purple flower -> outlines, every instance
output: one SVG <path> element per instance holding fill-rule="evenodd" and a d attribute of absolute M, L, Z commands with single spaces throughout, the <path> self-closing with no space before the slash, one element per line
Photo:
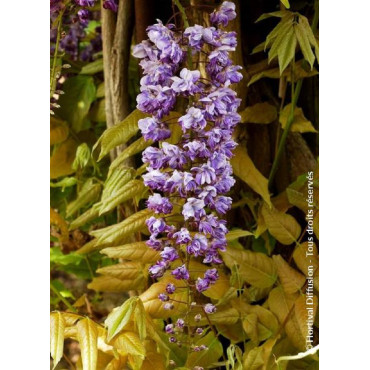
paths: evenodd
<path fill-rule="evenodd" d="M 206 270 L 205 275 L 204 273 L 204 278 L 208 280 L 213 283 L 217 281 L 219 277 L 219 276 L 218 272 L 216 268 L 212 268 L 214 269 L 210 269 Z"/>
<path fill-rule="evenodd" d="M 216 176 L 214 168 L 206 164 L 204 164 L 200 167 L 192 167 L 194 168 L 190 169 L 196 173 L 195 179 L 197 183 L 197 184 L 202 185 L 206 183 L 206 184 L 210 184 L 214 182 L 216 178 Z"/>
<path fill-rule="evenodd" d="M 212 314 L 212 313 L 216 312 L 217 309 L 216 308 L 213 304 L 207 303 L 209 304 L 207 304 L 203 307 L 205 312 L 208 314 Z"/>
<path fill-rule="evenodd" d="M 163 152 L 166 156 L 166 161 L 171 168 L 176 169 L 181 169 L 187 162 L 186 156 L 185 156 L 184 152 L 175 145 L 167 143 L 168 142 L 163 142 L 162 144 L 162 148 Z"/>
<path fill-rule="evenodd" d="M 181 329 L 183 329 L 185 325 L 185 321 L 183 319 L 179 318 L 176 323 L 176 326 Z"/>
<path fill-rule="evenodd" d="M 232 202 L 232 198 L 224 196 L 219 196 L 215 198 L 214 206 L 217 212 L 221 214 L 225 214 L 231 207 Z"/>
<path fill-rule="evenodd" d="M 169 339 L 169 342 L 172 343 L 176 343 L 177 341 L 178 340 L 174 337 L 172 335 Z"/>
<path fill-rule="evenodd" d="M 195 256 L 196 257 L 200 255 L 204 255 L 208 248 L 208 241 L 206 237 L 202 234 L 196 234 L 193 239 L 190 245 L 188 245 L 187 250 L 188 253 Z"/>
<path fill-rule="evenodd" d="M 163 260 L 166 261 L 171 262 L 179 258 L 179 256 L 175 248 L 171 247 L 165 247 L 163 251 L 160 254 Z"/>
<path fill-rule="evenodd" d="M 157 235 L 164 232 L 168 230 L 168 227 L 165 222 L 162 218 L 157 218 L 153 216 L 146 220 L 146 224 L 149 230 L 152 234 L 153 235 Z"/>
<path fill-rule="evenodd" d="M 224 1 L 218 11 L 214 11 L 210 16 L 210 22 L 216 25 L 222 24 L 224 27 L 227 26 L 228 22 L 236 18 L 235 5 L 233 2 L 228 1 Z"/>
<path fill-rule="evenodd" d="M 163 276 L 164 273 L 168 267 L 168 263 L 164 261 L 159 261 L 148 269 L 150 274 L 153 278 L 157 278 Z"/>
<path fill-rule="evenodd" d="M 155 169 L 150 171 L 146 174 L 143 175 L 144 183 L 147 186 L 154 190 L 157 189 L 162 189 L 166 182 L 167 178 L 166 174 L 163 173 L 158 170 Z"/>
<path fill-rule="evenodd" d="M 158 251 L 163 249 L 163 244 L 162 240 L 158 240 L 155 235 L 151 235 L 148 241 L 146 241 L 146 244 L 153 249 Z"/>
<path fill-rule="evenodd" d="M 152 210 L 156 213 L 161 213 L 168 214 L 172 212 L 173 207 L 168 198 L 163 197 L 159 194 L 158 193 L 154 193 L 153 195 L 149 197 L 147 203 L 147 207 Z"/>
<path fill-rule="evenodd" d="M 196 334 L 198 335 L 202 335 L 204 330 L 202 328 L 198 327 L 196 330 Z"/>
<path fill-rule="evenodd" d="M 200 72 L 197 70 L 191 71 L 185 68 L 183 68 L 180 73 L 180 78 L 176 76 L 172 77 L 173 82 L 171 86 L 172 90 L 178 93 L 183 93 L 187 92 L 191 95 L 200 91 L 200 89 L 195 83 L 200 77 Z"/>
<path fill-rule="evenodd" d="M 210 283 L 208 279 L 206 279 L 198 278 L 196 282 L 196 288 L 198 292 L 202 292 L 208 289 L 210 285 Z"/>
<path fill-rule="evenodd" d="M 174 284 L 172 283 L 168 283 L 170 284 L 167 284 L 166 288 L 166 292 L 169 294 L 173 294 L 175 292 L 176 288 Z"/>
<path fill-rule="evenodd" d="M 183 132 L 184 132 L 189 129 L 194 129 L 192 130 L 198 131 L 203 130 L 207 124 L 202 112 L 199 108 L 191 107 L 187 110 L 187 111 L 186 115 L 181 117 L 179 120 L 180 125 L 182 126 Z"/>
<path fill-rule="evenodd" d="M 175 306 L 171 303 L 165 303 L 163 307 L 165 310 L 172 310 L 174 307 Z"/>
<path fill-rule="evenodd" d="M 166 125 L 158 120 L 154 117 L 151 117 L 147 118 L 141 119 L 138 121 L 138 125 L 145 140 L 150 140 L 157 141 L 164 140 L 170 137 L 171 136 L 171 132 Z"/>
<path fill-rule="evenodd" d="M 164 155 L 162 150 L 151 146 L 144 150 L 142 156 L 142 160 L 144 163 L 148 163 L 150 167 L 154 169 L 158 169 L 162 167 L 164 160 Z"/>
<path fill-rule="evenodd" d="M 204 41 L 203 40 L 203 27 L 199 25 L 195 25 L 195 26 L 187 28 L 184 33 L 184 36 L 188 38 L 189 42 L 189 44 L 192 48 L 196 50 L 200 50 L 203 45 Z"/>
<path fill-rule="evenodd" d="M 117 12 L 118 8 L 118 0 L 104 0 L 103 3 L 103 5 L 104 9 L 108 9 L 114 12 Z"/>
<path fill-rule="evenodd" d="M 77 13 L 80 22 L 83 26 L 87 26 L 87 25 L 89 21 L 90 12 L 88 10 L 84 9 L 80 9 Z"/>
<path fill-rule="evenodd" d="M 185 265 L 181 265 L 183 266 L 178 267 L 172 271 L 172 274 L 176 279 L 181 280 L 181 279 L 188 280 L 190 276 L 188 271 Z"/>
<path fill-rule="evenodd" d="M 173 334 L 175 333 L 174 329 L 174 325 L 172 324 L 167 324 L 165 328 L 165 332 L 168 334 Z"/>
<path fill-rule="evenodd" d="M 204 211 L 205 204 L 203 200 L 202 199 L 192 198 L 188 198 L 186 203 L 184 204 L 182 212 L 183 215 L 185 220 L 186 220 L 192 217 L 196 219 L 198 219 L 205 215 L 205 209 Z"/>
<path fill-rule="evenodd" d="M 162 301 L 163 302 L 165 302 L 169 300 L 169 298 L 166 294 L 162 293 L 158 295 L 158 299 Z"/>
<path fill-rule="evenodd" d="M 194 140 L 184 145 L 184 148 L 186 148 L 189 150 L 185 154 L 193 161 L 197 158 L 206 158 L 210 156 L 210 152 L 207 148 L 207 147 L 205 143 L 198 140 Z"/>
<path fill-rule="evenodd" d="M 93 7 L 95 3 L 95 0 L 75 0 L 76 4 L 80 6 L 87 7 Z"/>
<path fill-rule="evenodd" d="M 189 232 L 188 229 L 184 228 L 181 228 L 180 231 L 176 232 L 173 236 L 175 239 L 176 237 L 176 243 L 179 244 L 185 244 L 191 241 L 191 237 Z"/>

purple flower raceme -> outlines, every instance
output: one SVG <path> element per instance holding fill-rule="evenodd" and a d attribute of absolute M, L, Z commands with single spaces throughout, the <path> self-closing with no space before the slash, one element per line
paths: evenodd
<path fill-rule="evenodd" d="M 241 101 L 229 86 L 242 80 L 241 67 L 233 64 L 228 54 L 236 49 L 236 32 L 227 32 L 220 28 L 236 17 L 234 2 L 225 1 L 210 17 L 211 27 L 193 25 L 182 32 L 175 29 L 174 25 L 165 25 L 160 21 L 147 28 L 148 39 L 135 46 L 133 52 L 143 70 L 140 93 L 137 97 L 137 109 L 152 116 L 139 120 L 138 124 L 144 138 L 154 143 L 143 151 L 142 160 L 148 165 L 147 172 L 143 176 L 144 184 L 152 190 L 146 206 L 156 214 L 146 221 L 151 236 L 146 243 L 151 248 L 159 252 L 160 258 L 148 271 L 153 278 L 160 278 L 165 274 L 176 280 L 167 283 L 158 298 L 164 302 L 163 309 L 170 310 L 174 308 L 171 297 L 186 287 L 191 295 L 188 313 L 197 306 L 194 298 L 213 286 L 219 279 L 218 265 L 223 263 L 219 253 L 225 251 L 227 243 L 226 236 L 228 230 L 222 217 L 231 207 L 232 200 L 227 194 L 234 184 L 230 159 L 237 144 L 232 139 L 233 130 L 241 118 L 237 111 Z M 168 324 L 165 329 L 171 342 L 181 343 L 179 336 L 187 323 L 180 317 L 175 324 Z M 192 66 L 190 62 L 185 63 L 186 58 L 206 50 L 207 60 L 203 74 Z M 187 99 L 188 105 L 181 114 L 168 116 L 175 105 L 178 98 Z M 176 144 L 171 136 L 172 128 L 177 125 L 182 129 L 182 135 Z M 208 265 L 203 273 L 191 267 L 194 260 Z M 216 308 L 211 302 L 202 306 L 207 315 L 216 312 Z M 196 328 L 196 334 L 203 335 L 204 329 Z M 202 346 L 194 346 L 193 351 L 205 350 Z M 198 313 L 195 320 L 199 323 L 202 316 Z"/>

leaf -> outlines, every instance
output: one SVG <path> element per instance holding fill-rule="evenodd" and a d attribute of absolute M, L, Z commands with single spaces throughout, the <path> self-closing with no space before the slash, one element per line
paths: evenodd
<path fill-rule="evenodd" d="M 222 356 L 223 350 L 222 346 L 218 339 L 215 336 L 213 332 L 209 332 L 207 335 L 200 339 L 194 344 L 198 346 L 205 345 L 208 347 L 208 350 L 197 352 L 191 352 L 188 357 L 186 364 L 186 368 L 187 367 L 192 369 L 195 366 L 197 366 L 206 368 L 213 363 L 218 361 L 218 359 Z"/>
<path fill-rule="evenodd" d="M 214 313 L 208 316 L 209 321 L 214 325 L 219 324 L 228 325 L 232 325 L 236 323 L 239 319 L 240 317 L 238 310 L 230 307 L 231 308 L 218 308 L 218 310 Z M 197 326 L 208 325 L 208 321 L 207 318 L 201 310 L 200 312 L 203 318 L 198 322 L 197 323 L 194 319 L 194 315 L 191 316 L 189 320 L 191 325 L 193 326 Z"/>
<path fill-rule="evenodd" d="M 81 68 L 80 74 L 83 75 L 92 75 L 103 71 L 103 58 L 100 58 L 96 60 L 85 65 Z"/>
<path fill-rule="evenodd" d="M 296 292 L 300 290 L 306 281 L 305 277 L 293 268 L 279 255 L 274 255 L 272 257 L 278 272 L 279 279 L 282 285 L 284 290 L 287 294 L 291 294 Z"/>
<path fill-rule="evenodd" d="M 111 211 L 119 205 L 128 200 L 133 198 L 136 194 L 140 194 L 144 191 L 145 187 L 142 180 L 131 180 L 130 182 L 123 186 L 120 190 L 110 197 L 105 199 L 101 201 L 101 206 L 99 211 L 99 215 Z"/>
<path fill-rule="evenodd" d="M 254 313 L 250 313 L 252 314 L 245 315 L 247 316 L 243 319 L 242 324 L 244 330 L 247 335 L 251 340 L 253 342 L 258 344 L 259 343 L 258 336 L 258 331 L 257 327 L 258 319 L 257 315 Z"/>
<path fill-rule="evenodd" d="M 146 329 L 145 323 L 146 315 L 145 309 L 143 303 L 140 299 L 137 299 L 137 303 L 136 307 L 134 311 L 134 318 L 139 336 L 141 341 L 145 339 L 147 334 Z"/>
<path fill-rule="evenodd" d="M 289 64 L 293 59 L 295 55 L 295 53 L 297 41 L 294 31 L 293 26 L 287 33 L 284 38 L 279 48 L 278 53 L 278 60 L 279 64 L 280 74 L 284 73 L 283 72 Z"/>
<path fill-rule="evenodd" d="M 231 229 L 226 235 L 226 239 L 227 241 L 231 241 L 236 240 L 242 237 L 251 236 L 255 235 L 251 232 L 246 230 L 238 229 Z"/>
<path fill-rule="evenodd" d="M 295 262 L 298 267 L 303 273 L 303 274 L 307 275 L 309 267 L 312 267 L 313 274 L 319 266 L 318 250 L 315 243 L 311 242 L 303 242 L 296 247 L 293 253 L 293 258 Z"/>
<path fill-rule="evenodd" d="M 234 155 L 231 159 L 231 163 L 233 168 L 234 174 L 243 180 L 247 184 L 264 199 L 267 204 L 271 205 L 270 196 L 268 188 L 268 181 L 257 169 L 250 158 L 245 148 L 238 146 L 234 151 Z"/>
<path fill-rule="evenodd" d="M 293 31 L 294 34 L 293 25 L 293 17 L 290 16 L 282 18 L 280 23 L 281 25 L 279 29 L 278 28 L 279 24 L 275 29 L 279 31 L 272 37 L 274 30 L 267 36 L 266 41 L 265 47 L 266 49 L 271 41 L 271 47 L 268 54 L 268 63 L 270 63 L 274 58 L 278 56 L 279 52 L 281 53 L 287 43 L 287 40 Z M 281 66 L 280 69 L 281 72 Z"/>
<path fill-rule="evenodd" d="M 134 178 L 135 173 L 134 169 L 126 167 L 118 167 L 113 170 L 108 176 L 107 180 L 105 181 L 104 188 L 102 195 L 102 201 L 105 201 L 110 198 L 116 195 L 120 191 L 122 187 L 126 184 L 132 179 Z"/>
<path fill-rule="evenodd" d="M 301 49 L 303 55 L 305 60 L 310 64 L 312 70 L 313 64 L 315 60 L 315 56 L 313 52 L 312 52 L 310 40 L 315 40 L 312 31 L 311 27 L 310 27 L 306 17 L 300 15 L 298 22 L 294 27 L 295 35 L 297 39 Z M 312 46 L 317 45 L 315 41 Z"/>
<path fill-rule="evenodd" d="M 73 230 L 78 228 L 93 220 L 99 216 L 99 209 L 98 204 L 95 204 L 88 210 L 78 217 L 77 219 L 73 220 L 69 226 L 69 230 Z M 96 244 L 96 241 L 93 242 Z"/>
<path fill-rule="evenodd" d="M 63 355 L 64 339 L 64 329 L 65 325 L 64 320 L 60 312 L 55 312 L 50 314 L 50 348 L 51 356 L 54 360 L 54 364 L 53 369 L 56 367 Z"/>
<path fill-rule="evenodd" d="M 96 325 L 93 321 L 88 318 L 85 318 L 77 322 L 77 337 L 80 345 L 82 362 L 84 369 L 92 370 L 96 369 L 97 363 L 97 352 L 98 331 Z"/>
<path fill-rule="evenodd" d="M 144 362 L 143 362 L 141 370 L 166 370 L 166 367 L 163 356 L 155 352 L 149 352 L 151 353 L 147 353 Z"/>
<path fill-rule="evenodd" d="M 143 275 L 143 267 L 142 263 L 136 262 L 124 262 L 112 265 L 103 267 L 96 270 L 97 273 L 104 275 L 112 276 L 118 278 L 122 280 L 130 279 L 134 279 L 140 275 Z"/>
<path fill-rule="evenodd" d="M 68 229 L 67 225 L 65 221 L 54 209 L 50 208 L 50 224 L 56 225 L 59 228 L 61 236 L 61 241 L 67 241 L 69 237 Z"/>
<path fill-rule="evenodd" d="M 126 292 L 131 290 L 144 289 L 146 282 L 146 278 L 142 275 L 140 275 L 134 279 L 127 279 L 123 280 L 112 276 L 103 276 L 95 277 L 92 282 L 88 284 L 88 288 L 100 292 L 110 292 L 115 293 Z"/>
<path fill-rule="evenodd" d="M 75 158 L 72 167 L 75 171 L 79 168 L 83 168 L 89 163 L 91 154 L 89 146 L 85 143 L 81 143 L 77 148 Z"/>
<path fill-rule="evenodd" d="M 106 102 L 104 98 L 95 102 L 93 106 L 90 111 L 89 116 L 93 122 L 106 122 L 106 113 L 105 106 Z"/>
<path fill-rule="evenodd" d="M 280 0 L 283 5 L 288 9 L 290 8 L 290 5 L 288 0 Z"/>
<path fill-rule="evenodd" d="M 293 306 L 299 295 L 297 294 L 286 294 L 282 287 L 277 287 L 272 290 L 269 295 L 268 302 L 270 308 L 273 313 L 278 317 L 280 324 L 286 323 L 284 328 L 287 335 L 290 340 L 295 347 L 301 350 L 305 350 L 305 339 L 302 335 L 300 330 L 300 326 L 297 319 Z"/>
<path fill-rule="evenodd" d="M 105 84 L 106 83 L 102 82 L 97 86 L 96 94 L 96 98 L 101 98 L 105 97 Z"/>
<path fill-rule="evenodd" d="M 284 16 L 286 12 L 282 11 L 274 11 L 276 12 L 271 12 L 262 14 L 259 18 L 255 21 L 256 23 L 262 20 L 267 19 L 271 17 L 276 17 L 280 18 Z"/>
<path fill-rule="evenodd" d="M 90 232 L 90 234 L 97 238 L 97 245 L 110 246 L 114 244 L 118 244 L 123 241 L 125 237 L 134 233 L 140 230 L 145 227 L 145 221 L 152 215 L 152 211 L 145 209 L 134 214 L 130 216 L 120 223 L 97 230 Z"/>
<path fill-rule="evenodd" d="M 54 188 L 61 187 L 62 189 L 62 193 L 65 189 L 65 188 L 73 186 L 76 184 L 77 184 L 77 179 L 74 177 L 66 177 L 61 180 L 56 182 L 50 182 L 50 187 Z"/>
<path fill-rule="evenodd" d="M 105 321 L 105 325 L 108 331 L 107 336 L 107 340 L 110 341 L 114 337 L 121 332 L 121 331 L 129 322 L 137 304 L 138 298 L 136 297 L 131 297 L 124 302 L 121 306 L 114 309 L 108 316 Z"/>
<path fill-rule="evenodd" d="M 50 178 L 54 179 L 74 173 L 72 166 L 75 156 L 77 145 L 76 141 L 72 138 L 70 138 L 63 142 L 62 142 L 54 152 L 50 159 Z"/>
<path fill-rule="evenodd" d="M 68 138 L 69 132 L 68 124 L 64 121 L 52 116 L 50 118 L 50 146 L 53 145 L 58 144 L 64 141 Z"/>
<path fill-rule="evenodd" d="M 246 250 L 241 250 L 228 246 L 227 250 L 221 253 L 225 264 L 231 269 L 237 264 L 239 271 L 241 277 L 250 284 L 260 288 L 264 288 L 272 286 L 276 280 L 277 277 L 275 267 L 271 258 L 261 253 L 258 253 Z"/>
<path fill-rule="evenodd" d="M 143 137 L 141 137 L 126 148 L 119 154 L 115 160 L 111 163 L 109 171 L 111 171 L 115 169 L 116 168 L 128 158 L 136 154 L 141 152 L 148 147 L 153 143 L 150 139 L 146 141 Z"/>
<path fill-rule="evenodd" d="M 244 353 L 243 358 L 243 370 L 271 370 L 267 365 L 273 348 L 277 340 L 277 338 L 267 340 L 263 345 L 253 348 L 249 351 Z"/>
<path fill-rule="evenodd" d="M 133 261 L 139 261 L 143 263 L 154 263 L 160 258 L 160 254 L 156 251 L 146 245 L 146 242 L 137 242 L 119 246 L 106 248 L 100 251 L 100 253 L 104 254 L 111 258 L 120 258 Z"/>
<path fill-rule="evenodd" d="M 58 112 L 61 118 L 67 121 L 72 127 L 75 132 L 78 132 L 84 129 L 88 128 L 87 123 L 87 117 L 91 104 L 95 99 L 96 90 L 93 78 L 89 76 L 78 75 L 80 76 L 68 77 L 63 85 L 64 94 L 60 96 L 59 103 L 61 107 Z"/>
<path fill-rule="evenodd" d="M 301 232 L 301 228 L 300 226 L 293 216 L 277 211 L 273 206 L 270 210 L 266 204 L 263 204 L 261 212 L 267 227 L 267 228 L 271 235 L 281 243 L 285 245 L 289 245 L 295 242 L 299 237 Z"/>
<path fill-rule="evenodd" d="M 72 202 L 68 204 L 66 212 L 66 217 L 69 217 L 76 213 L 77 211 L 88 204 L 97 200 L 100 194 L 101 190 L 101 185 L 98 183 L 94 183 L 93 179 L 89 178 L 86 182 L 82 188 L 80 193 L 78 195 L 77 199 Z"/>
<path fill-rule="evenodd" d="M 123 121 L 116 125 L 107 129 L 102 135 L 94 146 L 94 150 L 99 143 L 101 148 L 98 160 L 101 160 L 109 151 L 117 146 L 125 143 L 135 135 L 139 131 L 138 125 L 138 121 L 143 118 L 148 117 L 148 115 L 143 113 L 137 109 L 136 109 L 126 117 Z"/>
<path fill-rule="evenodd" d="M 276 107 L 266 102 L 262 103 L 258 103 L 252 106 L 248 107 L 240 113 L 241 117 L 241 122 L 245 123 L 268 124 L 275 121 L 277 117 L 277 112 Z"/>
<path fill-rule="evenodd" d="M 120 354 L 129 354 L 137 356 L 144 358 L 145 356 L 145 348 L 138 335 L 134 332 L 127 331 L 129 332 L 124 332 L 119 335 L 114 341 L 114 346 Z"/>
<path fill-rule="evenodd" d="M 294 111 L 293 123 L 292 124 L 290 130 L 292 132 L 299 132 L 301 133 L 312 132 L 316 133 L 317 132 L 310 121 L 305 117 L 303 112 L 301 108 L 296 107 Z M 291 103 L 290 103 L 284 107 L 284 109 L 280 112 L 279 121 L 280 122 L 283 129 L 285 129 L 291 110 Z"/>

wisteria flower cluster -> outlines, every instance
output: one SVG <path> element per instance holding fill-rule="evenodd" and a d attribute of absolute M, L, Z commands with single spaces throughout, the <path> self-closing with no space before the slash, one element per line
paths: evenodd
<path fill-rule="evenodd" d="M 236 17 L 235 4 L 227 1 L 210 15 L 211 27 L 195 25 L 179 33 L 172 24 L 165 25 L 160 21 L 147 29 L 149 39 L 135 46 L 132 54 L 139 59 L 144 75 L 141 80 L 141 91 L 137 98 L 138 109 L 152 116 L 139 120 L 138 124 L 144 138 L 158 144 L 150 146 L 143 152 L 142 161 L 147 164 L 147 173 L 143 175 L 145 185 L 151 189 L 152 193 L 147 202 L 148 208 L 157 214 L 146 221 L 151 235 L 147 242 L 148 246 L 160 252 L 161 259 L 148 269 L 152 278 L 159 278 L 168 271 L 176 280 L 182 280 L 195 296 L 209 289 L 219 278 L 217 266 L 222 263 L 219 252 L 225 251 L 227 227 L 222 217 L 231 207 L 232 199 L 226 195 L 235 183 L 230 162 L 233 150 L 237 145 L 232 138 L 233 129 L 240 120 L 237 110 L 241 101 L 229 86 L 242 80 L 241 66 L 234 66 L 228 52 L 234 51 L 237 43 L 235 32 L 227 32 L 220 28 Z M 188 323 L 181 318 L 174 324 L 168 324 L 165 330 L 170 336 L 170 342 L 180 342 L 176 335 L 182 332 Z M 187 98 L 188 104 L 185 112 L 174 121 L 165 117 L 174 109 L 178 98 Z M 170 282 L 158 298 L 164 302 L 164 309 L 172 309 L 171 296 L 178 288 Z M 194 69 L 191 56 L 198 53 L 207 54 L 206 75 L 202 75 L 199 69 Z M 189 259 L 198 259 L 208 267 L 203 274 L 194 278 L 189 266 Z M 183 133 L 181 140 L 175 145 L 166 141 L 171 135 L 170 125 L 180 125 Z M 216 308 L 211 302 L 202 307 L 205 315 L 214 313 Z M 204 332 L 200 327 L 194 331 L 200 335 Z M 207 349 L 194 347 L 194 351 Z M 200 321 L 199 313 L 194 320 Z"/>

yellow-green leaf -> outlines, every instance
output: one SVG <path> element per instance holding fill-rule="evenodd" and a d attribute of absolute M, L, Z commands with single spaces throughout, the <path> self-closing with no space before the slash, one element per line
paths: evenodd
<path fill-rule="evenodd" d="M 105 105 L 106 103 L 104 98 L 102 99 L 100 99 L 94 103 L 90 111 L 89 116 L 92 121 L 99 122 L 106 122 L 106 114 Z"/>
<path fill-rule="evenodd" d="M 146 284 L 146 279 L 144 275 L 140 274 L 140 275 L 133 279 L 119 279 L 119 278 L 107 275 L 96 277 L 92 280 L 92 282 L 88 284 L 88 288 L 97 291 L 117 293 L 122 292 L 126 292 L 132 290 L 143 289 Z"/>
<path fill-rule="evenodd" d="M 232 241 L 242 237 L 251 236 L 255 235 L 251 232 L 246 230 L 238 229 L 231 229 L 226 235 L 226 240 L 228 241 Z"/>
<path fill-rule="evenodd" d="M 120 223 L 97 230 L 91 231 L 93 232 L 89 233 L 98 239 L 97 245 L 112 246 L 112 245 L 121 243 L 127 236 L 139 231 L 145 227 L 145 221 L 152 215 L 152 211 L 146 209 L 138 212 L 130 216 Z"/>
<path fill-rule="evenodd" d="M 144 274 L 143 267 L 142 263 L 138 262 L 123 262 L 121 263 L 103 267 L 96 270 L 97 273 L 104 275 L 112 276 L 124 280 L 133 279 L 139 276 Z"/>
<path fill-rule="evenodd" d="M 271 205 L 270 196 L 268 188 L 268 181 L 257 169 L 250 158 L 245 148 L 238 146 L 234 151 L 234 155 L 231 160 L 231 163 L 233 168 L 234 174 L 240 178 L 264 199 L 267 204 Z"/>
<path fill-rule="evenodd" d="M 95 145 L 94 150 L 99 143 L 101 148 L 99 156 L 99 160 L 109 153 L 109 151 L 119 145 L 124 144 L 136 134 L 139 130 L 138 125 L 138 121 L 143 118 L 148 117 L 148 115 L 143 113 L 137 109 L 131 113 L 120 123 L 109 128 L 104 132 Z"/>
<path fill-rule="evenodd" d="M 263 204 L 261 212 L 268 230 L 269 230 L 270 234 L 281 243 L 285 245 L 289 245 L 295 242 L 299 237 L 301 232 L 301 228 L 300 226 L 293 216 L 280 212 L 274 208 L 270 208 L 265 204 Z"/>
<path fill-rule="evenodd" d="M 317 132 L 310 121 L 305 117 L 303 112 L 301 108 L 296 107 L 294 111 L 294 115 L 293 122 L 290 128 L 290 131 L 295 132 L 305 133 L 308 132 L 312 132 L 316 133 Z M 280 122 L 283 129 L 285 128 L 291 111 L 291 103 L 290 103 L 284 107 L 280 114 L 279 121 Z"/>
<path fill-rule="evenodd" d="M 69 134 L 69 129 L 67 123 L 55 117 L 51 116 L 50 119 L 50 145 L 52 145 L 60 143 L 66 140 Z"/>
<path fill-rule="evenodd" d="M 295 34 L 301 49 L 303 55 L 306 61 L 310 64 L 312 70 L 313 64 L 315 60 L 315 56 L 313 52 L 312 52 L 311 44 L 310 40 L 314 39 L 313 33 L 311 28 L 306 17 L 300 15 L 297 23 L 294 28 Z M 316 42 L 314 40 L 312 46 L 316 46 Z"/>
<path fill-rule="evenodd" d="M 54 361 L 53 369 L 56 367 L 63 355 L 64 339 L 64 331 L 65 323 L 62 314 L 59 312 L 53 312 L 50 316 L 50 349 L 51 355 Z"/>
<path fill-rule="evenodd" d="M 114 309 L 108 316 L 105 321 L 105 325 L 108 331 L 107 337 L 108 342 L 115 336 L 128 324 L 135 309 L 137 304 L 138 298 L 136 297 L 131 297 L 124 302 L 121 306 Z"/>
<path fill-rule="evenodd" d="M 114 341 L 114 346 L 118 351 L 119 353 L 123 354 L 128 354 L 136 356 L 145 357 L 145 348 L 143 344 L 138 335 L 134 332 L 127 331 L 120 334 Z"/>
<path fill-rule="evenodd" d="M 143 263 L 153 263 L 160 258 L 160 253 L 147 246 L 146 242 L 136 242 L 120 246 L 105 248 L 100 253 L 104 254 L 111 258 L 120 258 L 133 261 L 139 261 Z"/>
<path fill-rule="evenodd" d="M 85 75 L 92 75 L 97 73 L 103 71 L 103 58 L 100 58 L 96 60 L 85 65 L 81 68 L 80 74 Z"/>
<path fill-rule="evenodd" d="M 278 53 L 278 60 L 279 64 L 280 74 L 284 73 L 283 72 L 289 64 L 293 59 L 295 55 L 295 53 L 297 41 L 294 31 L 293 26 L 287 33 L 282 42 L 279 48 Z"/>
<path fill-rule="evenodd" d="M 63 142 L 62 142 L 54 152 L 50 159 L 50 178 L 53 179 L 63 176 L 69 175 L 74 172 L 72 165 L 75 157 L 77 145 L 76 141 L 72 138 L 70 138 Z"/>
<path fill-rule="evenodd" d="M 69 229 L 72 230 L 76 229 L 93 220 L 99 216 L 99 205 L 95 203 L 92 207 L 78 217 L 77 219 L 73 220 L 69 226 Z"/>
<path fill-rule="evenodd" d="M 285 292 L 289 294 L 295 293 L 300 290 L 306 281 L 306 278 L 296 270 L 289 265 L 282 257 L 281 255 L 274 255 L 272 257 L 275 264 L 276 265 L 279 278 Z"/>
<path fill-rule="evenodd" d="M 275 283 L 277 276 L 275 267 L 271 258 L 264 254 L 245 250 L 238 249 L 228 246 L 227 250 L 221 254 L 226 265 L 231 269 L 236 265 L 238 267 L 239 273 L 243 280 L 259 288 L 266 288 L 271 286 Z"/>
<path fill-rule="evenodd" d="M 288 0 L 281 0 L 281 2 L 288 10 L 290 7 L 290 5 Z"/>
<path fill-rule="evenodd" d="M 268 124 L 275 121 L 277 117 L 277 111 L 276 107 L 266 102 L 262 103 L 258 103 L 252 106 L 248 107 L 240 113 L 241 117 L 241 122 L 245 123 Z"/>
<path fill-rule="evenodd" d="M 312 266 L 312 272 L 315 272 L 319 265 L 318 251 L 315 243 L 311 242 L 303 242 L 297 246 L 293 253 L 293 258 L 296 264 L 301 271 L 306 275 L 308 274 L 308 269 Z"/>
<path fill-rule="evenodd" d="M 144 340 L 146 337 L 146 324 L 145 326 L 146 318 L 146 314 L 145 309 L 143 303 L 141 299 L 137 299 L 137 303 L 136 307 L 134 311 L 134 319 L 137 329 L 140 339 L 140 340 Z"/>
<path fill-rule="evenodd" d="M 97 357 L 98 349 L 97 351 L 98 331 L 96 325 L 92 320 L 88 318 L 84 318 L 77 323 L 77 336 L 80 346 L 83 369 L 90 370 L 95 370 L 97 363 Z"/>

